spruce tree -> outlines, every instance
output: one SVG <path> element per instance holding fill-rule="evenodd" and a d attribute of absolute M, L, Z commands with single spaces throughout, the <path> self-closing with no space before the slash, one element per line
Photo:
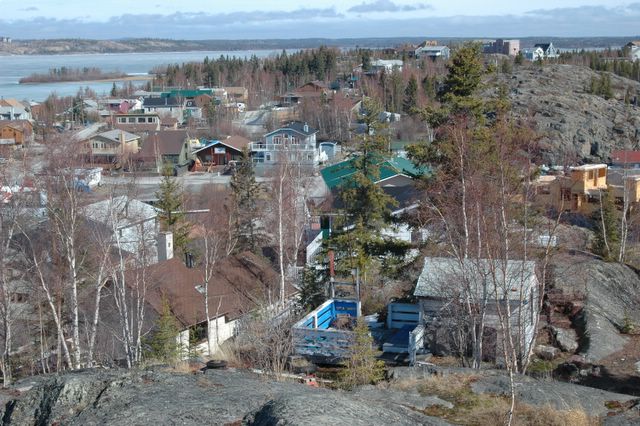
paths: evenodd
<path fill-rule="evenodd" d="M 176 362 L 180 357 L 182 351 L 177 339 L 180 331 L 178 323 L 176 319 L 172 314 L 169 302 L 163 295 L 162 302 L 162 312 L 156 321 L 154 330 L 148 341 L 148 348 L 149 346 L 148 356 L 153 359 L 158 361 L 170 363 Z"/>
<path fill-rule="evenodd" d="M 255 174 L 252 162 L 246 149 L 242 153 L 242 158 L 235 172 L 232 177 L 230 184 L 233 193 L 234 209 L 234 233 L 238 242 L 236 246 L 237 251 L 242 251 L 246 250 L 256 252 L 259 250 L 264 238 L 263 231 L 260 225 L 259 203 L 262 193 L 262 188 L 255 178 Z"/>
<path fill-rule="evenodd" d="M 409 80 L 405 89 L 403 103 L 403 111 L 410 115 L 414 114 L 418 104 L 418 84 L 415 75 L 412 75 Z"/>
<path fill-rule="evenodd" d="M 442 96 L 442 101 L 450 107 L 455 112 L 470 112 L 477 116 L 480 112 L 482 101 L 478 96 L 478 92 L 484 72 L 481 53 L 481 48 L 479 43 L 466 43 L 456 50 L 450 62 L 447 66 L 448 73 L 444 83 L 444 90 Z"/>
<path fill-rule="evenodd" d="M 159 210 L 158 217 L 160 222 L 161 230 L 165 231 L 169 231 L 173 233 L 174 247 L 183 253 L 186 251 L 189 240 L 190 226 L 183 211 L 183 203 L 184 193 L 180 184 L 172 177 L 168 176 L 164 176 L 161 182 L 160 187 L 156 195 L 158 200 L 156 206 Z"/>
<path fill-rule="evenodd" d="M 359 317 L 352 335 L 352 343 L 349 352 L 349 357 L 346 362 L 346 367 L 341 373 L 339 382 L 343 388 L 350 389 L 356 386 L 374 384 L 384 379 L 385 373 L 383 361 L 377 359 L 375 349 L 373 346 L 373 339 L 370 334 L 368 326 L 364 317 Z"/>

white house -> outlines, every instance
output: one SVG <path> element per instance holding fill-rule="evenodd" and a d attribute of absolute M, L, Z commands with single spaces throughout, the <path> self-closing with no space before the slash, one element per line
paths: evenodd
<path fill-rule="evenodd" d="M 534 48 L 541 48 L 543 51 L 545 60 L 546 59 L 555 59 L 559 57 L 560 53 L 559 49 L 558 49 L 552 45 L 554 44 L 550 42 L 551 43 L 544 43 L 536 44 L 535 43 Z"/>
<path fill-rule="evenodd" d="M 284 156 L 288 156 L 291 161 L 295 161 L 305 165 L 314 166 L 318 165 L 320 158 L 320 152 L 317 146 L 316 135 L 318 131 L 312 128 L 306 123 L 295 121 L 274 131 L 264 135 L 264 141 L 250 143 L 249 148 L 253 161 L 265 166 L 274 165 L 283 160 Z"/>
<path fill-rule="evenodd" d="M 636 40 L 638 41 L 632 41 L 628 43 L 625 47 L 628 51 L 628 56 L 631 61 L 640 60 L 640 40 Z"/>
<path fill-rule="evenodd" d="M 387 72 L 391 72 L 395 69 L 399 71 L 402 71 L 403 64 L 403 60 L 389 60 L 377 59 L 372 61 L 371 60 L 370 70 L 374 72 L 385 70 Z"/>
<path fill-rule="evenodd" d="M 544 59 L 545 55 L 544 54 L 544 50 L 540 47 L 537 47 L 533 48 L 525 48 L 521 50 L 522 53 L 525 59 L 526 59 L 533 62 Z"/>

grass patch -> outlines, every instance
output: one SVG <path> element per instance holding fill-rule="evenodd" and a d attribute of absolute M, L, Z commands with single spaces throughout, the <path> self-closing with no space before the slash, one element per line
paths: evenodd
<path fill-rule="evenodd" d="M 475 394 L 471 389 L 471 384 L 477 380 L 477 376 L 457 375 L 448 376 L 435 376 L 418 382 L 418 391 L 425 396 L 437 396 L 455 405 L 452 409 L 440 406 L 433 406 L 426 409 L 425 414 L 443 419 L 454 424 L 469 426 L 494 426 L 506 423 L 510 402 L 507 397 L 484 394 Z M 513 426 L 595 426 L 599 424 L 599 420 L 589 417 L 583 410 L 558 410 L 549 406 L 537 407 L 522 403 L 516 403 Z"/>

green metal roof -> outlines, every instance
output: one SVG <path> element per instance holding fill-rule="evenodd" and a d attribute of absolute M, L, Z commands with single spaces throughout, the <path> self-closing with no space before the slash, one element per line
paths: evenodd
<path fill-rule="evenodd" d="M 414 177 L 424 174 L 427 170 L 416 167 L 412 162 L 405 158 L 399 157 L 394 157 L 389 159 L 382 159 L 378 162 L 380 175 L 376 182 L 402 174 Z M 320 172 L 328 188 L 332 190 L 338 187 L 350 179 L 350 177 L 356 173 L 354 162 L 359 157 L 355 157 L 322 169 Z"/>
<path fill-rule="evenodd" d="M 212 89 L 196 89 L 192 90 L 184 89 L 172 89 L 171 91 L 161 93 L 161 97 L 172 97 L 179 96 L 187 98 L 193 98 L 202 94 L 210 94 L 214 93 Z"/>

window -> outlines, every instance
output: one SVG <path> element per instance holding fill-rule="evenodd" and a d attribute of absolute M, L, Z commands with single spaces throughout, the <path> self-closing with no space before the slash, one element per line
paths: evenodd
<path fill-rule="evenodd" d="M 143 123 L 145 122 L 145 118 L 143 117 L 138 117 L 138 118 L 137 122 L 139 123 Z"/>
<path fill-rule="evenodd" d="M 135 117 L 129 117 L 128 119 L 128 123 L 135 123 Z"/>
<path fill-rule="evenodd" d="M 147 120 L 148 123 L 152 123 L 154 122 L 153 117 L 148 117 Z"/>
<path fill-rule="evenodd" d="M 126 117 L 119 117 L 118 120 L 119 123 L 126 123 Z"/>
<path fill-rule="evenodd" d="M 271 161 L 271 153 L 265 153 L 265 160 L 267 161 Z"/>

